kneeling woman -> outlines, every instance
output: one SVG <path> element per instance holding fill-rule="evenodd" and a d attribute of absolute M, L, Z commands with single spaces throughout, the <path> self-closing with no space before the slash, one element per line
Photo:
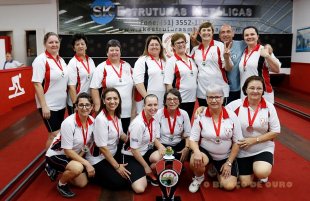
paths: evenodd
<path fill-rule="evenodd" d="M 119 139 L 126 141 L 127 137 L 123 131 L 120 117 L 121 113 L 121 98 L 119 92 L 114 88 L 106 88 L 102 95 L 102 99 L 103 103 L 102 105 L 103 109 L 98 115 L 95 120 L 94 139 L 96 147 L 92 151 L 91 149 L 92 156 L 87 158 L 94 167 L 96 171 L 96 174 L 94 179 L 96 183 L 108 188 L 114 189 L 114 190 L 128 186 L 129 181 L 130 177 L 130 172 L 126 168 L 126 164 L 122 164 L 115 156 L 118 147 Z M 134 187 L 133 186 L 133 190 L 136 191 Z"/>
<path fill-rule="evenodd" d="M 218 85 L 209 85 L 206 91 L 208 107 L 204 109 L 202 116 L 196 118 L 192 127 L 190 139 L 190 147 L 193 152 L 190 159 L 190 167 L 194 173 L 195 177 L 189 187 L 189 191 L 193 193 L 198 191 L 200 185 L 204 180 L 205 167 L 209 162 L 212 162 L 217 172 L 217 176 L 221 186 L 227 190 L 233 190 L 237 183 L 237 165 L 235 159 L 239 150 L 238 140 L 242 140 L 242 134 L 240 124 L 235 113 L 226 109 L 222 106 L 224 93 L 222 87 Z"/>
<path fill-rule="evenodd" d="M 65 119 L 61 125 L 60 133 L 54 139 L 46 154 L 46 161 L 49 167 L 63 173 L 58 183 L 57 188 L 61 196 L 69 198 L 76 195 L 69 189 L 68 184 L 69 183 L 79 187 L 83 187 L 87 185 L 88 182 L 87 175 L 92 178 L 95 174 L 95 170 L 91 164 L 83 156 L 88 153 L 89 149 L 88 147 L 92 144 L 92 135 L 94 128 L 93 119 L 90 115 L 93 107 L 93 103 L 91 97 L 86 93 L 80 93 L 77 98 L 75 105 L 76 104 L 77 111 Z"/>
<path fill-rule="evenodd" d="M 180 109 L 179 106 L 182 101 L 180 92 L 174 88 L 167 91 L 164 96 L 164 108 L 158 110 L 157 115 L 159 121 L 160 127 L 160 141 L 165 147 L 169 146 L 173 148 L 175 158 L 181 161 L 181 162 L 185 161 L 188 157 L 189 151 L 189 137 L 191 130 L 191 126 L 189 117 L 188 113 L 184 110 Z"/>
<path fill-rule="evenodd" d="M 253 176 L 257 177 L 262 182 L 268 182 L 268 177 L 271 173 L 274 160 L 274 153 L 275 145 L 274 140 L 280 132 L 280 123 L 274 105 L 263 98 L 265 87 L 263 78 L 258 76 L 250 76 L 245 82 L 242 88 L 243 93 L 247 96 L 244 100 L 239 99 L 232 102 L 226 106 L 237 113 L 241 126 L 244 139 L 239 142 L 241 148 L 237 158 L 239 170 L 239 177 L 242 187 L 250 186 L 253 180 Z"/>
<path fill-rule="evenodd" d="M 144 99 L 144 107 L 142 111 L 132 122 L 129 127 L 128 138 L 129 136 L 129 147 L 125 147 L 122 151 L 124 155 L 124 162 L 128 164 L 128 168 L 131 172 L 131 179 L 137 180 L 137 188 L 139 188 L 140 192 L 144 192 L 147 185 L 146 177 L 150 180 L 151 184 L 158 187 L 157 179 L 152 172 L 152 169 L 155 168 L 155 163 L 160 160 L 163 156 L 165 152 L 165 148 L 158 139 L 159 137 L 159 128 L 158 121 L 152 117 L 157 113 L 158 107 L 158 100 L 157 96 L 153 94 L 148 94 Z M 156 150 L 154 149 L 154 145 L 158 149 Z"/>

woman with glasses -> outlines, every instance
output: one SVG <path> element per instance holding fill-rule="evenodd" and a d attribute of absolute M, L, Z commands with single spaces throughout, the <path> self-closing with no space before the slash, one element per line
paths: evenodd
<path fill-rule="evenodd" d="M 243 38 L 247 45 L 247 47 L 244 51 L 239 64 L 240 78 L 240 86 L 244 85 L 246 79 L 251 76 L 256 75 L 262 77 L 264 81 L 265 86 L 266 86 L 264 94 L 264 98 L 269 102 L 274 103 L 274 93 L 271 85 L 270 80 L 269 72 L 279 73 L 281 65 L 280 61 L 275 57 L 273 53 L 270 54 L 268 48 L 263 46 L 259 42 L 259 37 L 257 28 L 253 26 L 249 26 L 243 29 Z M 241 98 L 245 98 L 245 93 L 241 92 Z"/>
<path fill-rule="evenodd" d="M 250 186 L 253 181 L 253 175 L 262 182 L 268 182 L 268 177 L 271 173 L 274 160 L 274 153 L 275 145 L 274 140 L 280 132 L 280 123 L 274 106 L 263 98 L 263 96 L 265 89 L 264 79 L 259 76 L 250 76 L 245 82 L 242 88 L 243 93 L 247 96 L 244 100 L 241 99 L 234 101 L 227 105 L 227 107 L 236 113 L 240 122 L 244 139 L 239 141 L 240 149 L 237 159 L 239 170 L 239 179 L 241 183 L 241 186 L 245 187 Z"/>
<path fill-rule="evenodd" d="M 177 89 L 174 88 L 167 91 L 164 96 L 164 108 L 158 110 L 156 115 L 159 122 L 160 128 L 160 136 L 159 141 L 166 147 L 170 146 L 174 150 L 174 154 L 175 158 L 183 162 L 188 158 L 189 150 L 189 138 L 191 127 L 190 120 L 188 115 L 186 111 L 179 108 L 179 106 L 182 101 L 181 94 Z"/>
<path fill-rule="evenodd" d="M 200 36 L 202 41 L 200 45 L 193 48 L 192 52 L 193 58 L 195 62 L 198 67 L 198 71 L 197 84 L 198 82 L 197 91 L 197 95 L 198 101 L 200 106 L 206 106 L 205 96 L 206 92 L 206 88 L 211 84 L 217 84 L 223 87 L 224 92 L 224 96 L 226 99 L 229 95 L 229 89 L 228 80 L 226 75 L 226 71 L 230 71 L 233 66 L 232 62 L 230 58 L 230 48 L 233 43 L 223 45 L 223 43 L 213 39 L 214 32 L 214 28 L 211 22 L 205 22 L 199 26 L 198 32 Z"/>
<path fill-rule="evenodd" d="M 126 134 L 129 125 L 132 113 L 134 117 L 135 112 L 134 110 L 135 106 L 133 103 L 133 88 L 132 69 L 129 63 L 121 60 L 121 45 L 119 41 L 114 39 L 108 41 L 106 46 L 107 56 L 108 56 L 107 60 L 99 64 L 95 70 L 91 82 L 90 86 L 91 90 L 91 94 L 94 101 L 95 112 L 98 113 L 101 107 L 100 94 L 100 89 L 104 90 L 108 87 L 112 87 L 116 88 L 119 92 L 122 100 L 121 110 L 121 119 L 124 131 Z"/>
<path fill-rule="evenodd" d="M 164 75 L 165 64 L 166 62 L 163 52 L 163 47 L 161 41 L 159 37 L 154 35 L 150 35 L 146 40 L 145 46 L 143 54 L 136 62 L 134 66 L 133 73 L 133 79 L 138 93 L 135 98 L 137 106 L 137 113 L 141 112 L 143 105 L 142 99 L 148 94 L 154 94 L 159 98 L 158 104 L 159 102 L 158 108 L 163 108 L 163 97 L 165 92 Z"/>
<path fill-rule="evenodd" d="M 64 119 L 65 110 L 66 106 L 67 92 L 68 76 L 68 69 L 65 62 L 58 54 L 60 46 L 60 39 L 57 33 L 49 32 L 45 34 L 43 43 L 46 49 L 45 52 L 36 57 L 32 64 L 33 69 L 32 80 L 35 90 L 35 95 L 37 107 L 42 117 L 49 134 L 46 143 L 46 149 L 48 149 L 55 136 L 59 133 L 60 127 Z"/>
<path fill-rule="evenodd" d="M 222 86 L 213 84 L 215 85 L 209 85 L 206 89 L 206 99 L 208 107 L 204 109 L 201 115 L 196 118 L 193 124 L 189 141 L 190 148 L 192 149 L 192 154 L 190 160 L 190 166 L 195 176 L 189 187 L 189 191 L 193 193 L 197 192 L 201 184 L 204 180 L 204 173 L 209 162 L 212 162 L 216 170 L 219 182 L 222 187 L 227 190 L 233 190 L 237 184 L 238 169 L 235 159 L 238 153 L 239 149 L 238 141 L 242 139 L 242 133 L 239 121 L 235 113 L 229 110 L 227 110 L 222 106 L 224 97 L 224 92 Z"/>
<path fill-rule="evenodd" d="M 102 94 L 103 108 L 101 112 L 97 116 L 95 120 L 94 139 L 96 146 L 92 153 L 93 157 L 87 158 L 94 167 L 96 171 L 95 182 L 103 186 L 114 190 L 127 187 L 130 182 L 132 187 L 135 192 L 139 192 L 138 184 L 136 184 L 136 178 L 131 178 L 131 174 L 129 170 L 127 170 L 127 164 L 124 164 L 120 158 L 117 158 L 116 153 L 121 139 L 124 143 L 127 139 L 127 137 L 122 128 L 122 124 L 120 119 L 121 109 L 121 105 L 122 101 L 119 92 L 114 88 L 106 88 Z"/>
<path fill-rule="evenodd" d="M 46 161 L 49 167 L 55 170 L 50 177 L 52 180 L 56 179 L 58 172 L 62 172 L 62 174 L 57 185 L 57 190 L 63 197 L 70 198 L 75 196 L 75 193 L 70 190 L 69 185 L 70 184 L 80 187 L 85 187 L 89 181 L 87 177 L 93 177 L 95 174 L 95 168 L 84 158 L 88 153 L 93 142 L 94 120 L 90 115 L 93 108 L 93 104 L 91 96 L 84 92 L 78 95 L 76 99 L 76 112 L 65 119 L 61 125 L 60 133 L 56 136 L 46 154 Z"/>
<path fill-rule="evenodd" d="M 69 81 L 68 85 L 69 89 L 68 92 L 69 94 L 67 102 L 68 106 L 68 111 L 69 115 L 74 113 L 73 103 L 75 102 L 76 98 L 79 93 L 84 92 L 91 93 L 89 88 L 91 79 L 96 66 L 95 65 L 93 59 L 89 57 L 86 53 L 87 48 L 88 44 L 88 40 L 84 34 L 74 34 L 72 40 L 72 47 L 75 53 L 74 57 L 70 60 L 68 64 L 69 74 Z"/>
<path fill-rule="evenodd" d="M 164 82 L 166 86 L 167 91 L 172 88 L 175 88 L 179 90 L 181 94 L 182 102 L 180 105 L 180 108 L 184 109 L 188 114 L 191 119 L 196 99 L 197 80 L 197 76 L 198 70 L 194 62 L 190 56 L 186 52 L 186 36 L 182 33 L 174 33 L 171 38 L 171 43 L 174 53 L 172 57 L 168 59 L 166 64 Z"/>

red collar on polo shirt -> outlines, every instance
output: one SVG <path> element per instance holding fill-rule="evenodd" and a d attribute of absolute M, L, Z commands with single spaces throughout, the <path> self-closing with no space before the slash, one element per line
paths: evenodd
<path fill-rule="evenodd" d="M 222 107 L 223 115 L 223 119 L 225 119 L 229 118 L 228 112 L 227 111 L 225 107 Z M 208 117 L 212 118 L 211 117 L 210 111 L 206 108 L 205 116 Z"/>
<path fill-rule="evenodd" d="M 77 123 L 78 127 L 82 127 L 82 123 L 77 112 L 75 114 L 76 125 Z M 93 122 L 89 116 L 88 116 L 87 120 L 88 124 L 89 125 L 93 124 Z"/>
<path fill-rule="evenodd" d="M 75 57 L 79 62 L 83 62 L 83 58 L 79 57 L 80 56 L 75 55 Z M 89 57 L 90 56 L 86 55 L 85 56 L 86 61 L 88 61 Z"/>
<path fill-rule="evenodd" d="M 112 65 L 111 61 L 108 59 L 106 61 L 107 66 L 108 65 Z M 120 61 L 121 64 L 125 63 L 125 61 L 121 60 Z"/>
<path fill-rule="evenodd" d="M 209 47 L 214 46 L 214 40 L 212 39 L 209 44 Z M 201 43 L 198 47 L 199 50 L 202 50 L 204 47 L 205 46 Z"/>
<path fill-rule="evenodd" d="M 183 61 L 183 60 L 180 56 L 175 53 L 174 52 L 174 56 L 175 56 L 177 60 L 179 60 Z M 184 54 L 189 58 L 192 58 L 192 56 L 187 55 L 189 54 Z"/>
<path fill-rule="evenodd" d="M 170 116 L 166 107 L 164 109 L 164 114 L 165 118 L 169 118 L 169 116 Z M 176 109 L 176 114 L 177 116 L 181 116 L 181 113 L 179 108 Z"/>
<path fill-rule="evenodd" d="M 260 104 L 262 105 L 259 107 L 263 108 L 267 108 L 267 104 L 264 98 L 262 96 Z M 248 97 L 246 97 L 243 103 L 243 107 L 249 107 Z"/>

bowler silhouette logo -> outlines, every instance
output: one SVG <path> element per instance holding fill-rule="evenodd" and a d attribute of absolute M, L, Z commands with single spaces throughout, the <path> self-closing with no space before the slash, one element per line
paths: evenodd
<path fill-rule="evenodd" d="M 20 82 L 21 74 L 19 73 L 20 74 L 12 77 L 11 76 L 12 83 L 12 87 L 9 87 L 9 91 L 14 91 L 14 94 L 9 95 L 8 98 L 11 99 L 22 95 L 25 94 L 25 89 L 20 86 Z"/>

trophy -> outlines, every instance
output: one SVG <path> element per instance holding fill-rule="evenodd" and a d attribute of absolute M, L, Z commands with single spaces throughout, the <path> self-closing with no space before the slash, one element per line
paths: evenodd
<path fill-rule="evenodd" d="M 162 196 L 158 196 L 156 197 L 156 201 L 181 201 L 181 198 L 178 196 L 174 196 L 181 172 L 182 168 L 182 163 L 173 156 L 174 150 L 170 147 L 166 147 L 166 152 L 162 160 L 159 161 L 156 165 L 156 170 L 161 191 L 162 191 Z"/>

